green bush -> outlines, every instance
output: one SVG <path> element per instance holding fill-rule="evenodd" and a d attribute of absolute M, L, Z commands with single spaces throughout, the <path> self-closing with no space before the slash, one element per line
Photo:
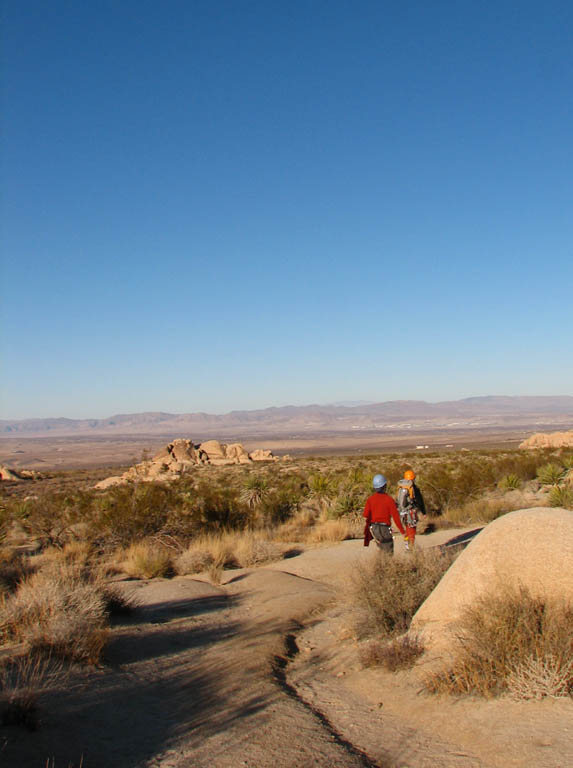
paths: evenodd
<path fill-rule="evenodd" d="M 557 485 L 561 480 L 564 474 L 564 470 L 563 467 L 556 463 L 547 463 L 539 468 L 537 474 L 537 478 L 542 485 Z"/>
<path fill-rule="evenodd" d="M 568 487 L 560 486 L 554 486 L 549 493 L 549 505 L 552 507 L 562 507 L 568 509 L 573 509 L 573 489 Z"/>

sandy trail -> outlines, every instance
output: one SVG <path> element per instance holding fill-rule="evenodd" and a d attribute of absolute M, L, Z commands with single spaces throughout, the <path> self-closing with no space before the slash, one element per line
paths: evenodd
<path fill-rule="evenodd" d="M 573 712 L 570 702 L 520 705 L 489 702 L 476 707 L 417 696 L 411 678 L 360 669 L 344 602 L 338 599 L 358 561 L 377 556 L 373 546 L 365 550 L 359 540 L 313 550 L 257 570 L 227 571 L 221 587 L 191 577 L 126 583 L 124 588 L 135 590 L 143 606 L 135 617 L 114 630 L 105 667 L 71 676 L 66 690 L 44 698 L 42 727 L 35 733 L 4 727 L 0 766 L 43 767 L 60 768 L 196 767 L 305 768 L 309 766 L 410 766 L 414 768 L 472 766 L 566 766 L 573 752 L 565 724 Z M 512 719 L 523 715 L 528 714 L 517 729 L 527 748 L 511 743 Z M 423 546 L 441 543 L 452 534 L 442 531 L 419 538 Z M 494 731 L 498 749 L 490 743 Z M 489 717 L 496 725 L 488 730 Z"/>

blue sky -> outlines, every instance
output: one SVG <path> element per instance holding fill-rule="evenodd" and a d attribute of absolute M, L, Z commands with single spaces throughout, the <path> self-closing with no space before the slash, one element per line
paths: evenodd
<path fill-rule="evenodd" d="M 447 399 L 484 394 L 573 394 L 573 5 L 569 2 L 382 2 L 219 0 L 44 2 L 5 0 L 3 26 L 2 253 L 2 417 L 93 416 L 148 410 L 224 412 L 233 409 L 354 399 Z"/>

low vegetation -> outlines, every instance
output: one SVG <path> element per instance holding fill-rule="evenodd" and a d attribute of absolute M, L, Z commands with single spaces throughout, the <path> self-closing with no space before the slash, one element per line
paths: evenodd
<path fill-rule="evenodd" d="M 433 693 L 475 694 L 487 697 L 505 693 L 519 699 L 537 699 L 545 697 L 565 697 L 573 694 L 573 606 L 564 604 L 557 599 L 551 601 L 536 597 L 524 588 L 513 590 L 506 588 L 479 600 L 465 610 L 459 622 L 457 648 L 453 662 L 444 669 L 429 675 L 426 680 L 426 688 Z"/>
<path fill-rule="evenodd" d="M 360 565 L 355 572 L 352 588 L 353 602 L 358 606 L 356 616 L 356 628 L 360 637 L 390 638 L 408 631 L 412 617 L 439 581 L 453 560 L 453 554 L 418 549 L 411 556 L 399 558 L 384 554 Z"/>
<path fill-rule="evenodd" d="M 130 484 L 95 492 L 90 474 L 69 472 L 24 484 L 6 484 L 0 491 L 0 617 L 0 641 L 7 650 L 1 678 L 6 717 L 33 728 L 35 694 L 51 677 L 44 671 L 52 664 L 100 663 L 108 634 L 110 616 L 130 613 L 136 606 L 107 576 L 118 571 L 137 579 L 204 573 L 215 583 L 221 583 L 226 568 L 253 567 L 275 560 L 296 549 L 362 536 L 362 511 L 374 474 L 382 470 L 389 480 L 389 493 L 394 494 L 405 469 L 414 468 L 428 507 L 430 527 L 486 523 L 516 508 L 546 504 L 573 508 L 572 456 L 561 451 L 545 449 L 536 451 L 474 451 L 463 453 L 389 454 L 382 456 L 307 458 L 280 465 L 201 468 L 175 482 Z M 413 615 L 449 565 L 449 558 L 419 552 L 408 558 L 378 558 L 356 574 L 355 595 L 362 608 L 358 622 L 359 634 L 369 642 L 362 647 L 364 664 L 381 664 L 392 671 L 412 664 L 422 651 L 421 643 L 405 635 Z M 566 657 L 549 648 L 540 653 L 523 655 L 507 666 L 504 687 L 518 696 L 534 690 L 564 691 L 570 680 Z M 485 682 L 469 683 L 457 671 L 434 677 L 434 689 L 488 690 Z"/>

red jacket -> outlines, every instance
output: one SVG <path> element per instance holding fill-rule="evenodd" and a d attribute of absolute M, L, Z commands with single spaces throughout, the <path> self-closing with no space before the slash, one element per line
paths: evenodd
<path fill-rule="evenodd" d="M 370 523 L 382 523 L 390 527 L 392 519 L 401 533 L 406 534 L 400 518 L 397 507 L 393 499 L 385 493 L 373 493 L 367 500 L 365 506 L 363 515 L 366 519 L 364 534 L 364 545 L 367 547 L 372 537 L 369 529 Z"/>

